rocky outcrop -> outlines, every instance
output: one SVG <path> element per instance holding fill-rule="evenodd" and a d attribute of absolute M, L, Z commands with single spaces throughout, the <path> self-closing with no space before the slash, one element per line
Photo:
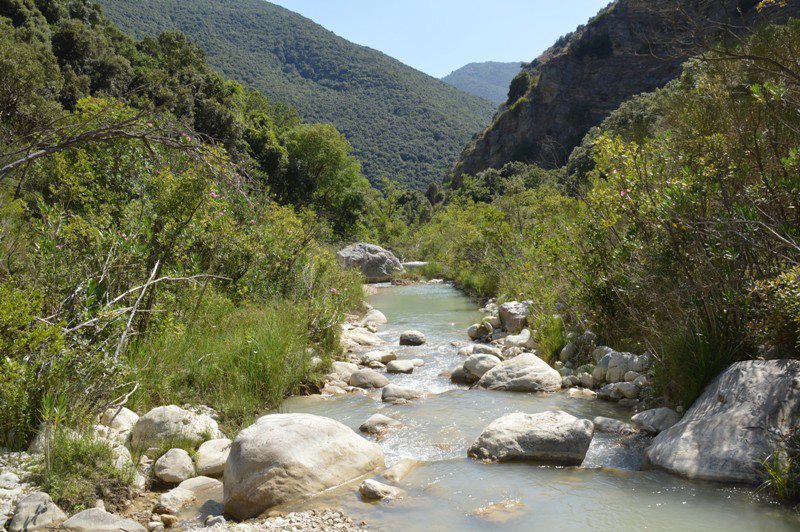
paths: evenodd
<path fill-rule="evenodd" d="M 660 433 L 645 453 L 651 466 L 688 478 L 705 480 L 756 484 L 762 481 L 764 475 L 762 463 L 800 424 L 800 360 L 775 360 L 771 361 L 747 361 L 734 364 L 713 380 L 680 421 Z"/>
<path fill-rule="evenodd" d="M 559 373 L 538 357 L 531 353 L 523 353 L 494 367 L 483 375 L 478 382 L 477 386 L 484 389 L 523 392 L 554 392 L 560 390 L 562 386 L 562 379 Z"/>
<path fill-rule="evenodd" d="M 224 475 L 224 501 L 226 513 L 239 519 L 250 518 L 275 505 L 294 500 L 305 499 L 330 488 L 343 484 L 384 465 L 384 455 L 379 446 L 366 440 L 345 425 L 328 418 L 307 414 L 276 414 L 262 417 L 239 434 L 233 442 Z"/>
<path fill-rule="evenodd" d="M 391 280 L 394 273 L 404 270 L 401 263 L 393 253 L 379 246 L 366 243 L 358 243 L 346 247 L 337 253 L 337 257 L 342 266 L 359 269 L 368 282 L 385 282 Z"/>
<path fill-rule="evenodd" d="M 576 465 L 582 462 L 590 445 L 594 430 L 592 422 L 584 419 L 579 419 L 562 411 L 551 411 L 537 414 L 514 413 L 501 417 L 487 426 L 469 450 L 468 455 L 475 458 L 500 462 L 524 460 L 543 461 L 571 465 Z"/>
<path fill-rule="evenodd" d="M 550 168 L 563 166 L 571 152 L 591 128 L 598 125 L 625 101 L 634 95 L 655 90 L 680 75 L 682 63 L 700 48 L 691 45 L 701 37 L 730 30 L 737 31 L 766 19 L 781 20 L 800 14 L 800 3 L 790 1 L 787 6 L 758 12 L 755 7 L 758 2 L 735 0 L 706 1 L 684 0 L 657 2 L 650 0 L 618 0 L 569 36 L 562 39 L 538 58 L 526 66 L 512 83 L 511 99 L 498 111 L 492 124 L 468 145 L 455 169 L 454 185 L 458 186 L 462 174 L 473 175 L 488 168 L 497 168 L 514 161 L 532 162 Z"/>

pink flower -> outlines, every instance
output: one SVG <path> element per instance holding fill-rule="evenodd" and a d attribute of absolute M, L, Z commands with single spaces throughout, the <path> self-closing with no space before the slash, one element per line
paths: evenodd
<path fill-rule="evenodd" d="M 215 199 L 221 197 L 215 191 L 211 191 L 210 196 Z"/>
<path fill-rule="evenodd" d="M 334 288 L 331 288 L 331 293 L 335 295 L 338 295 L 339 293 L 338 289 Z"/>
<path fill-rule="evenodd" d="M 153 128 L 153 124 L 152 122 L 148 122 L 147 125 L 149 128 Z"/>
<path fill-rule="evenodd" d="M 257 222 L 253 219 L 251 219 L 250 222 L 251 225 L 253 225 Z"/>
<path fill-rule="evenodd" d="M 59 250 L 62 249 L 62 245 L 58 244 L 54 247 Z"/>

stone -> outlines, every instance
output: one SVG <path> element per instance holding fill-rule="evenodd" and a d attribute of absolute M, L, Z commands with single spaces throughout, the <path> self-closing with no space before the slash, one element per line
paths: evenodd
<path fill-rule="evenodd" d="M 478 344 L 474 346 L 471 354 L 479 355 L 480 354 L 488 355 L 492 355 L 499 358 L 502 356 L 502 351 L 500 348 L 489 345 L 483 344 Z"/>
<path fill-rule="evenodd" d="M 383 434 L 388 429 L 402 426 L 402 422 L 382 414 L 376 413 L 359 426 L 360 431 L 368 434 L 377 435 Z"/>
<path fill-rule="evenodd" d="M 361 322 L 361 325 L 364 326 L 368 324 L 382 325 L 388 323 L 388 319 L 380 310 L 372 308 L 365 315 Z"/>
<path fill-rule="evenodd" d="M 405 346 L 417 346 L 425 344 L 427 340 L 424 334 L 420 331 L 408 330 L 401 333 L 399 341 L 400 345 Z"/>
<path fill-rule="evenodd" d="M 524 460 L 543 461 L 568 465 L 578 465 L 583 461 L 593 436 L 594 426 L 590 421 L 576 418 L 562 411 L 550 411 L 536 414 L 512 413 L 499 418 L 486 427 L 468 451 L 469 456 L 480 459 L 500 462 Z"/>
<path fill-rule="evenodd" d="M 156 407 L 140 417 L 134 426 L 131 433 L 131 449 L 142 451 L 154 448 L 162 448 L 166 445 L 178 443 L 196 445 L 208 440 L 220 437 L 221 433 L 215 420 L 206 414 L 197 414 L 174 405 Z"/>
<path fill-rule="evenodd" d="M 471 345 L 460 348 L 457 352 L 458 356 L 467 357 L 473 354 L 474 352 L 475 347 L 474 345 Z"/>
<path fill-rule="evenodd" d="M 640 377 L 639 373 L 635 371 L 627 371 L 623 377 L 624 382 L 632 382 L 636 381 L 636 379 Z"/>
<path fill-rule="evenodd" d="M 193 503 L 196 499 L 195 493 L 191 490 L 185 488 L 177 487 L 160 495 L 155 506 L 155 513 L 162 514 L 177 515 L 182 509 Z"/>
<path fill-rule="evenodd" d="M 617 389 L 617 383 L 609 383 L 604 386 L 598 390 L 597 394 L 597 398 L 602 400 L 611 401 L 616 401 L 622 398 Z"/>
<path fill-rule="evenodd" d="M 504 361 L 484 374 L 478 382 L 477 387 L 485 389 L 524 392 L 554 392 L 561 389 L 562 379 L 558 372 L 537 356 L 531 353 L 524 353 L 514 358 Z"/>
<path fill-rule="evenodd" d="M 632 383 L 641 389 L 647 387 L 649 383 L 648 382 L 647 377 L 644 375 L 639 375 Z"/>
<path fill-rule="evenodd" d="M 177 488 L 185 489 L 191 491 L 196 495 L 202 492 L 217 489 L 222 487 L 222 483 L 220 480 L 203 476 L 198 476 L 186 480 L 180 483 Z"/>
<path fill-rule="evenodd" d="M 598 346 L 592 351 L 591 356 L 595 363 L 596 364 L 600 362 L 607 354 L 614 352 L 613 348 L 606 346 Z"/>
<path fill-rule="evenodd" d="M 595 427 L 595 431 L 605 433 L 629 435 L 635 432 L 634 427 L 629 424 L 619 420 L 600 416 L 594 418 L 593 423 Z"/>
<path fill-rule="evenodd" d="M 579 381 L 581 386 L 586 388 L 590 388 L 590 389 L 594 387 L 594 380 L 592 375 L 586 372 L 578 374 Z"/>
<path fill-rule="evenodd" d="M 226 523 L 225 517 L 220 515 L 213 516 L 209 515 L 206 519 L 204 523 L 206 527 L 224 526 Z"/>
<path fill-rule="evenodd" d="M 51 528 L 68 518 L 66 514 L 54 503 L 49 495 L 43 492 L 34 492 L 21 499 L 16 505 L 13 517 L 8 525 L 9 532 L 18 532 L 32 530 L 42 530 Z"/>
<path fill-rule="evenodd" d="M 412 359 L 411 361 L 415 368 L 416 367 L 421 367 L 425 365 L 425 360 L 421 359 Z"/>
<path fill-rule="evenodd" d="M 209 477 L 220 477 L 223 473 L 225 464 L 229 454 L 232 441 L 225 438 L 206 441 L 200 445 L 195 456 L 196 472 L 199 475 Z"/>
<path fill-rule="evenodd" d="M 178 523 L 178 517 L 174 515 L 166 514 L 162 514 L 160 517 L 163 524 L 166 528 L 171 528 L 175 527 Z"/>
<path fill-rule="evenodd" d="M 371 362 L 377 361 L 383 364 L 387 364 L 392 361 L 397 359 L 397 355 L 393 352 L 379 351 L 372 351 L 365 354 L 361 357 L 361 364 L 367 365 Z"/>
<path fill-rule="evenodd" d="M 524 329 L 518 334 L 510 335 L 505 338 L 505 346 L 522 348 L 528 350 L 532 350 L 536 349 L 536 344 L 529 329 Z"/>
<path fill-rule="evenodd" d="M 573 376 L 574 372 L 571 368 L 567 367 L 563 366 L 565 367 L 562 367 L 557 370 L 559 374 L 563 377 Z"/>
<path fill-rule="evenodd" d="M 502 354 L 500 358 L 505 360 L 513 358 L 525 352 L 524 348 L 518 347 L 508 347 L 503 349 Z"/>
<path fill-rule="evenodd" d="M 145 528 L 137 522 L 131 519 L 123 518 L 105 511 L 99 508 L 91 508 L 78 513 L 62 523 L 61 527 L 67 530 L 79 532 L 106 531 L 146 532 Z"/>
<path fill-rule="evenodd" d="M 623 397 L 627 399 L 634 399 L 638 398 L 640 391 L 638 387 L 631 382 L 618 382 L 615 387 L 618 394 Z"/>
<path fill-rule="evenodd" d="M 467 371 L 462 364 L 452 370 L 450 374 L 450 378 L 451 382 L 458 384 L 464 384 L 469 385 L 473 384 L 478 381 L 479 378 L 473 374 Z"/>
<path fill-rule="evenodd" d="M 152 521 L 148 523 L 147 528 L 148 532 L 160 532 L 166 529 L 161 521 Z"/>
<path fill-rule="evenodd" d="M 568 342 L 565 346 L 559 353 L 559 361 L 565 362 L 576 359 L 579 353 L 579 349 L 575 342 Z"/>
<path fill-rule="evenodd" d="M 404 404 L 421 398 L 422 394 L 414 389 L 406 388 L 394 384 L 390 384 L 382 389 L 382 401 L 387 403 Z"/>
<path fill-rule="evenodd" d="M 368 389 L 382 388 L 389 384 L 389 380 L 383 375 L 372 369 L 361 369 L 352 373 L 348 382 L 351 386 Z"/>
<path fill-rule="evenodd" d="M 359 369 L 358 365 L 352 363 L 337 361 L 332 362 L 332 373 L 336 375 L 339 381 L 347 383 L 353 373 Z"/>
<path fill-rule="evenodd" d="M 393 253 L 379 246 L 366 243 L 358 243 L 346 247 L 337 253 L 337 258 L 343 267 L 359 269 L 369 283 L 390 281 L 394 273 L 404 271 L 401 263 Z"/>
<path fill-rule="evenodd" d="M 504 329 L 511 334 L 517 334 L 522 331 L 526 324 L 529 311 L 529 307 L 527 304 L 514 301 L 502 304 L 499 308 L 499 317 Z"/>
<path fill-rule="evenodd" d="M 372 361 L 367 364 L 367 367 L 370 369 L 378 370 L 382 369 L 386 369 L 386 365 L 378 361 Z"/>
<path fill-rule="evenodd" d="M 639 429 L 654 435 L 658 434 L 676 424 L 680 419 L 680 415 L 675 411 L 669 408 L 664 407 L 644 411 L 638 413 L 631 418 L 631 422 Z"/>
<path fill-rule="evenodd" d="M 138 414 L 127 408 L 124 407 L 120 408 L 109 408 L 100 416 L 100 424 L 110 429 L 110 431 L 116 435 L 118 440 L 124 443 L 139 418 Z"/>
<path fill-rule="evenodd" d="M 382 339 L 374 333 L 365 328 L 360 327 L 346 331 L 342 336 L 351 342 L 364 347 L 372 347 L 379 346 L 385 343 L 383 339 Z"/>
<path fill-rule="evenodd" d="M 388 363 L 386 367 L 387 373 L 400 374 L 412 374 L 416 366 L 413 360 L 395 360 Z"/>
<path fill-rule="evenodd" d="M 759 484 L 766 478 L 762 462 L 790 436 L 800 423 L 800 360 L 752 360 L 733 364 L 710 383 L 680 421 L 658 434 L 646 452 L 646 458 L 651 466 L 688 478 L 714 481 Z"/>
<path fill-rule="evenodd" d="M 400 481 L 404 478 L 416 467 L 423 462 L 410 458 L 403 458 L 383 472 L 382 475 L 385 479 L 391 482 L 396 483 Z"/>
<path fill-rule="evenodd" d="M 584 399 L 594 399 L 597 397 L 597 393 L 591 390 L 584 388 L 570 388 L 568 391 L 568 395 L 573 398 Z"/>
<path fill-rule="evenodd" d="M 487 372 L 501 363 L 501 359 L 495 355 L 485 354 L 474 354 L 465 361 L 463 366 L 464 370 L 479 379 Z"/>
<path fill-rule="evenodd" d="M 404 494 L 403 490 L 392 486 L 387 485 L 371 479 L 364 480 L 359 487 L 359 492 L 362 498 L 367 501 L 388 500 L 402 498 Z"/>
<path fill-rule="evenodd" d="M 155 477 L 163 482 L 177 484 L 195 476 L 194 464 L 190 455 L 183 449 L 175 448 L 169 450 L 156 461 L 153 469 Z"/>
<path fill-rule="evenodd" d="M 291 501 L 306 499 L 327 489 L 343 484 L 384 466 L 384 455 L 379 445 L 368 441 L 343 424 L 328 418 L 307 414 L 274 414 L 259 418 L 254 424 L 240 432 L 233 443 L 224 474 L 224 504 L 226 513 L 240 520 L 251 518 L 274 506 Z"/>
<path fill-rule="evenodd" d="M 484 335 L 482 331 L 482 325 L 477 323 L 470 326 L 467 330 L 467 334 L 470 339 L 474 341 L 481 339 Z"/>

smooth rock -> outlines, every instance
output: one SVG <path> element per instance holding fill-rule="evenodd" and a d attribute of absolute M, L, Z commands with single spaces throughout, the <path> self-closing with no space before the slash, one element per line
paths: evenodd
<path fill-rule="evenodd" d="M 177 443 L 188 444 L 196 446 L 205 441 L 222 436 L 215 420 L 206 414 L 197 414 L 174 405 L 155 407 L 139 419 L 134 426 L 131 433 L 131 449 L 145 451 L 152 448 L 163 448 L 163 446 Z"/>
<path fill-rule="evenodd" d="M 419 331 L 410 330 L 401 333 L 399 341 L 400 345 L 407 346 L 417 346 L 425 344 L 427 340 L 424 334 Z"/>
<path fill-rule="evenodd" d="M 402 404 L 422 398 L 422 394 L 415 390 L 409 388 L 405 388 L 394 384 L 390 384 L 382 389 L 382 401 L 389 403 Z"/>
<path fill-rule="evenodd" d="M 675 411 L 669 408 L 664 407 L 644 411 L 638 413 L 631 418 L 631 422 L 639 429 L 654 435 L 658 434 L 676 424 L 680 419 L 680 415 Z"/>
<path fill-rule="evenodd" d="M 372 308 L 365 315 L 361 322 L 362 326 L 372 323 L 372 324 L 381 325 L 388 323 L 388 319 L 380 310 Z"/>
<path fill-rule="evenodd" d="M 403 490 L 392 486 L 387 485 L 371 479 L 364 480 L 359 487 L 359 492 L 362 498 L 367 501 L 384 500 L 388 500 L 402 498 L 404 494 Z"/>
<path fill-rule="evenodd" d="M 625 435 L 634 433 L 635 431 L 634 427 L 629 424 L 619 420 L 600 416 L 594 418 L 593 422 L 596 430 L 598 432 L 617 434 L 621 434 Z"/>
<path fill-rule="evenodd" d="M 182 509 L 193 503 L 196 499 L 195 493 L 191 490 L 179 487 L 177 487 L 160 495 L 155 506 L 155 513 L 162 514 L 177 515 Z"/>
<path fill-rule="evenodd" d="M 578 375 L 579 381 L 580 381 L 580 385 L 586 388 L 590 388 L 590 389 L 594 387 L 594 380 L 591 374 L 587 373 L 588 372 L 583 372 Z"/>
<path fill-rule="evenodd" d="M 346 383 L 349 382 L 350 377 L 353 373 L 359 369 L 358 365 L 351 363 L 339 361 L 334 361 L 332 364 L 332 371 L 338 378 L 338 380 Z"/>
<path fill-rule="evenodd" d="M 467 357 L 473 354 L 474 352 L 475 347 L 474 345 L 471 345 L 460 348 L 457 353 L 458 355 L 463 357 Z"/>
<path fill-rule="evenodd" d="M 413 373 L 416 366 L 412 360 L 405 359 L 403 360 L 395 360 L 388 363 L 386 367 L 387 373 L 398 374 L 408 374 Z"/>
<path fill-rule="evenodd" d="M 105 511 L 99 508 L 92 508 L 83 511 L 73 516 L 60 525 L 64 529 L 78 532 L 107 531 L 146 532 L 145 528 L 137 522 L 131 519 L 123 518 Z"/>
<path fill-rule="evenodd" d="M 361 364 L 367 365 L 371 362 L 377 361 L 383 364 L 387 364 L 392 361 L 397 359 L 397 355 L 393 352 L 379 351 L 372 351 L 363 355 L 361 359 Z"/>
<path fill-rule="evenodd" d="M 389 384 L 389 380 L 383 375 L 372 369 L 361 369 L 352 373 L 350 377 L 349 384 L 356 387 L 367 389 L 371 389 L 382 388 Z"/>
<path fill-rule="evenodd" d="M 529 311 L 529 305 L 515 301 L 502 304 L 499 308 L 499 317 L 504 329 L 511 334 L 517 334 L 522 331 L 526 324 Z"/>
<path fill-rule="evenodd" d="M 593 360 L 594 360 L 595 364 L 599 363 L 602 358 L 615 351 L 611 347 L 605 346 L 599 346 L 594 349 L 591 354 Z"/>
<path fill-rule="evenodd" d="M 109 408 L 100 416 L 100 424 L 107 427 L 124 438 L 130 433 L 139 418 L 138 414 L 127 408 L 124 407 L 120 408 Z"/>
<path fill-rule="evenodd" d="M 631 382 L 618 382 L 615 386 L 617 393 L 623 397 L 627 399 L 634 399 L 638 398 L 640 391 L 638 387 Z"/>
<path fill-rule="evenodd" d="M 209 477 L 217 477 L 223 475 L 225 464 L 229 454 L 232 441 L 225 438 L 206 441 L 198 449 L 195 457 L 196 471 L 198 475 Z"/>
<path fill-rule="evenodd" d="M 332 419 L 308 414 L 275 414 L 262 417 L 256 423 L 245 429 L 234 440 L 224 474 L 224 501 L 226 513 L 238 519 L 248 519 L 271 507 L 291 501 L 305 499 L 332 487 L 341 485 L 384 465 L 384 456 L 380 446 L 363 438 L 346 426 Z"/>
<path fill-rule="evenodd" d="M 194 464 L 191 457 L 186 450 L 177 448 L 169 450 L 156 461 L 153 469 L 155 477 L 164 482 L 176 484 L 195 476 Z"/>
<path fill-rule="evenodd" d="M 505 346 L 510 347 L 519 347 L 528 350 L 532 350 L 536 348 L 536 345 L 532 337 L 530 329 L 523 329 L 519 334 L 511 335 L 505 337 Z"/>
<path fill-rule="evenodd" d="M 623 377 L 624 382 L 635 382 L 637 378 L 641 377 L 639 376 L 641 375 L 637 372 L 633 371 L 627 371 Z"/>
<path fill-rule="evenodd" d="M 502 356 L 502 351 L 500 348 L 489 345 L 483 344 L 478 344 L 474 346 L 471 354 L 482 354 L 491 355 L 495 356 L 499 358 Z"/>
<path fill-rule="evenodd" d="M 366 243 L 358 243 L 346 247 L 337 253 L 337 258 L 344 267 L 359 269 L 369 283 L 390 281 L 394 273 L 404 270 L 401 263 L 393 253 L 379 246 Z"/>
<path fill-rule="evenodd" d="M 561 389 L 562 379 L 558 372 L 537 356 L 531 353 L 524 353 L 514 358 L 504 361 L 484 374 L 478 382 L 477 386 L 485 389 L 524 392 L 554 392 Z"/>
<path fill-rule="evenodd" d="M 462 364 L 455 368 L 450 372 L 450 378 L 451 382 L 458 384 L 464 384 L 469 385 L 473 384 L 478 381 L 478 377 L 467 371 Z"/>
<path fill-rule="evenodd" d="M 474 354 L 467 358 L 463 366 L 464 370 L 479 379 L 490 370 L 502 362 L 500 358 L 494 355 L 486 354 Z"/>
<path fill-rule="evenodd" d="M 385 343 L 383 339 L 382 339 L 374 333 L 365 328 L 360 328 L 360 327 L 348 331 L 342 334 L 349 340 L 361 346 L 368 347 L 372 347 L 379 346 Z"/>
<path fill-rule="evenodd" d="M 486 427 L 468 451 L 468 455 L 475 458 L 494 461 L 535 460 L 571 465 L 581 464 L 589 447 L 595 428 L 590 421 L 576 418 L 562 411 L 551 411 L 536 414 L 515 413 L 506 415 L 496 420 Z"/>
<path fill-rule="evenodd" d="M 50 528 L 65 520 L 67 516 L 52 500 L 50 496 L 43 492 L 35 492 L 28 495 L 19 501 L 16 506 L 13 517 L 8 526 L 9 532 L 18 532 L 32 530 L 42 530 Z"/>
<path fill-rule="evenodd" d="M 762 463 L 800 424 L 800 360 L 779 360 L 763 361 L 755 360 L 735 363 L 712 381 L 679 422 L 657 435 L 646 452 L 646 458 L 652 466 L 689 478 L 716 481 L 758 484 L 766 478 Z"/>
<path fill-rule="evenodd" d="M 380 435 L 390 428 L 394 428 L 402 426 L 401 422 L 385 415 L 377 413 L 373 415 L 360 425 L 359 430 L 362 432 L 374 435 Z"/>
<path fill-rule="evenodd" d="M 220 480 L 204 476 L 198 476 L 186 480 L 180 483 L 177 487 L 191 491 L 196 495 L 202 492 L 217 489 L 222 487 L 222 483 Z"/>
<path fill-rule="evenodd" d="M 409 458 L 403 458 L 382 473 L 382 476 L 389 481 L 395 483 L 400 481 L 404 478 L 416 467 L 423 462 Z"/>

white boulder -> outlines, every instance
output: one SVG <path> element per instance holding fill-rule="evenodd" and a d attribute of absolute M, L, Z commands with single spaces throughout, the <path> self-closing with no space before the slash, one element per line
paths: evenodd
<path fill-rule="evenodd" d="M 161 448 L 165 445 L 180 443 L 195 445 L 222 436 L 215 420 L 206 414 L 197 414 L 174 405 L 156 407 L 140 417 L 131 431 L 131 449 L 145 451 L 152 448 Z"/>
<path fill-rule="evenodd" d="M 524 353 L 516 357 L 504 361 L 484 374 L 478 382 L 477 386 L 485 389 L 524 392 L 554 392 L 561 389 L 562 381 L 560 374 L 541 359 L 532 353 Z"/>

